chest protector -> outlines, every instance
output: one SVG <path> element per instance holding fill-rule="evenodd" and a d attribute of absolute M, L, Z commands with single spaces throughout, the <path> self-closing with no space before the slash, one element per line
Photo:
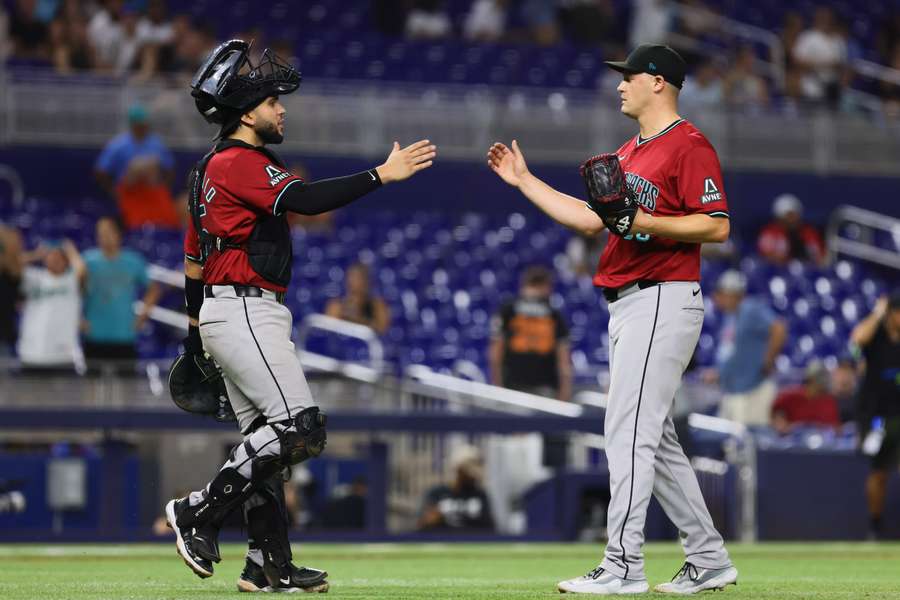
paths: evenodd
<path fill-rule="evenodd" d="M 198 232 L 201 264 L 214 252 L 221 252 L 227 249 L 234 249 L 246 252 L 251 268 L 263 279 L 280 286 L 287 286 L 291 280 L 292 250 L 290 229 L 286 216 L 260 215 L 246 241 L 238 242 L 228 238 L 221 238 L 210 233 L 202 227 L 201 219 L 206 213 L 206 207 L 203 203 L 203 183 L 208 163 L 216 153 L 228 148 L 239 147 L 259 152 L 276 165 L 286 170 L 285 166 L 278 156 L 262 147 L 255 147 L 238 140 L 229 139 L 219 143 L 195 165 L 191 172 L 189 182 L 189 210 L 195 230 Z"/>

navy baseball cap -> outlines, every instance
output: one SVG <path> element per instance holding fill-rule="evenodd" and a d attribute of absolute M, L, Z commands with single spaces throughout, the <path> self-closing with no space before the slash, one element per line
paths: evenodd
<path fill-rule="evenodd" d="M 625 61 L 604 61 L 607 66 L 621 73 L 644 73 L 661 76 L 669 83 L 680 89 L 683 84 L 686 73 L 686 64 L 680 55 L 672 48 L 664 45 L 654 44 L 644 44 L 639 46 L 629 54 Z"/>

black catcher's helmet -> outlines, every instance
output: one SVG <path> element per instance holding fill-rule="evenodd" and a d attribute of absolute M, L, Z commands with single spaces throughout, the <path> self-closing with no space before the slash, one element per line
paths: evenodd
<path fill-rule="evenodd" d="M 267 49 L 263 53 L 260 61 L 256 66 L 251 63 L 249 57 L 250 43 L 235 39 L 222 44 L 212 51 L 195 75 L 191 83 L 191 92 L 199 111 L 208 122 L 222 125 L 222 132 L 236 125 L 241 115 L 254 108 L 267 97 L 292 93 L 299 87 L 301 76 L 298 71 Z"/>

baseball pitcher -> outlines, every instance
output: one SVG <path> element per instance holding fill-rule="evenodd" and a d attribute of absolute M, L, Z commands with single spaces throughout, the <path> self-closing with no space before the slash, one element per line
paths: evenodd
<path fill-rule="evenodd" d="M 687 561 L 671 582 L 655 586 L 658 592 L 689 594 L 708 589 L 719 589 L 736 582 L 737 573 L 707 510 L 695 474 L 677 439 L 672 418 L 673 398 L 698 340 L 705 312 L 700 286 L 700 243 L 725 241 L 730 233 L 729 219 L 720 166 L 715 150 L 701 132 L 677 114 L 677 98 L 685 76 L 685 63 L 673 49 L 659 45 L 641 45 L 623 62 L 605 63 L 624 75 L 619 87 L 622 113 L 638 122 L 640 132 L 614 153 L 593 157 L 580 166 L 587 190 L 588 203 L 557 191 L 530 173 L 515 139 L 510 147 L 496 142 L 487 153 L 490 168 L 555 220 L 586 235 L 597 235 L 605 227 L 611 234 L 594 279 L 608 301 L 611 378 L 604 426 L 612 496 L 608 512 L 608 542 L 602 562 L 587 575 L 558 583 L 559 592 L 611 595 L 648 592 L 642 551 L 645 516 L 652 493 L 679 529 Z"/>

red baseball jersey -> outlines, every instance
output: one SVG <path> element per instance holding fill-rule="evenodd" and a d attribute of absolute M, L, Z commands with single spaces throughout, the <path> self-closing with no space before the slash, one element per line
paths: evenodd
<path fill-rule="evenodd" d="M 231 147 L 215 154 L 208 162 L 202 188 L 202 209 L 206 210 L 201 219 L 201 226 L 209 233 L 237 244 L 247 241 L 258 218 L 280 213 L 277 202 L 289 186 L 302 183 L 302 179 L 285 170 L 282 166 L 275 164 L 262 152 L 242 147 Z M 205 263 L 203 275 L 204 283 L 212 285 L 229 284 L 251 285 L 279 292 L 285 291 L 285 287 L 277 285 L 259 276 L 251 267 L 246 253 L 238 248 L 212 252 Z M 198 235 L 191 221 L 185 236 L 184 247 L 186 258 L 198 262 L 201 257 Z"/>
<path fill-rule="evenodd" d="M 720 165 L 715 150 L 703 134 L 690 122 L 681 118 L 657 134 L 645 139 L 635 136 L 616 151 L 628 182 L 643 210 L 655 216 L 679 216 L 700 213 L 729 218 Z M 598 286 L 615 288 L 639 280 L 678 281 L 700 281 L 700 244 L 683 242 L 631 233 L 627 238 L 611 235 L 600 260 L 594 282 Z"/>

